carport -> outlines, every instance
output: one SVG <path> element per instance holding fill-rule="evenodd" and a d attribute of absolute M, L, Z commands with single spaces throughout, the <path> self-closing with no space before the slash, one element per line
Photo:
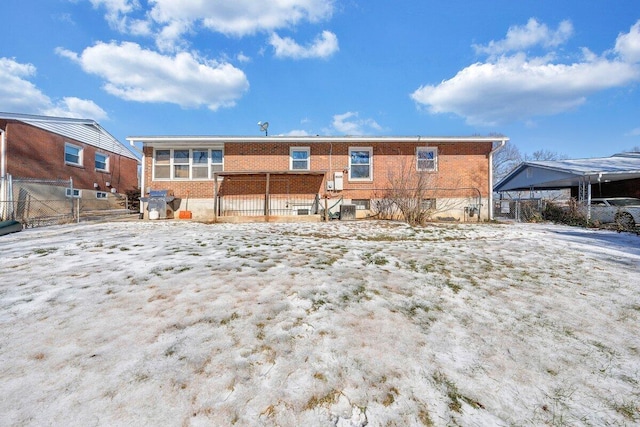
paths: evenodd
<path fill-rule="evenodd" d="M 616 154 L 610 157 L 548 161 L 533 161 L 523 162 L 494 186 L 494 192 L 501 193 L 519 191 L 528 191 L 532 193 L 535 191 L 571 189 L 571 196 L 587 206 L 590 206 L 592 196 L 597 197 L 617 197 L 621 196 L 640 197 L 640 152 Z"/>

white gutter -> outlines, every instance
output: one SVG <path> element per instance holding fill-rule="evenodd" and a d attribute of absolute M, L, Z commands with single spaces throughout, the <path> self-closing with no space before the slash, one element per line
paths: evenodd
<path fill-rule="evenodd" d="M 263 143 L 280 142 L 303 143 L 335 143 L 339 142 L 358 143 L 391 142 L 416 142 L 416 137 L 398 136 L 399 137 L 386 136 L 331 136 L 327 137 L 315 136 L 262 136 L 258 137 L 248 136 L 243 137 L 241 136 L 131 136 L 126 138 L 132 144 L 134 141 L 143 143 L 148 146 L 152 146 L 155 144 L 171 144 L 172 146 L 187 145 L 191 145 L 194 143 L 223 143 L 228 142 L 239 143 Z M 419 137 L 420 142 L 444 143 L 467 142 L 495 142 L 495 137 Z"/>
<path fill-rule="evenodd" d="M 493 156 L 496 152 L 500 150 L 505 146 L 508 139 L 505 138 L 500 141 L 498 146 L 492 150 L 489 154 L 489 172 L 488 177 L 489 181 L 488 210 L 488 217 L 490 221 L 494 219 L 493 204 Z"/>

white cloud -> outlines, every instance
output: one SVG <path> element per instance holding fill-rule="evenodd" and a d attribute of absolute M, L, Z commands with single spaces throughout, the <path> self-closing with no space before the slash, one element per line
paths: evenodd
<path fill-rule="evenodd" d="M 104 120 L 108 118 L 107 113 L 100 107 L 92 101 L 73 97 L 65 97 L 55 105 L 43 111 L 44 115 L 92 119 L 98 121 Z"/>
<path fill-rule="evenodd" d="M 638 127 L 633 129 L 626 134 L 626 136 L 640 136 L 640 127 Z"/>
<path fill-rule="evenodd" d="M 326 58 L 332 55 L 339 50 L 337 36 L 329 31 L 324 31 L 317 37 L 312 44 L 304 47 L 298 44 L 292 39 L 288 37 L 282 38 L 274 33 L 271 36 L 269 42 L 274 48 L 276 57 L 283 58 L 303 59 L 308 58 Z"/>
<path fill-rule="evenodd" d="M 126 100 L 141 102 L 161 102 L 172 103 L 185 107 L 199 107 L 204 105 L 213 110 L 234 105 L 236 100 L 248 89 L 249 84 L 244 73 L 231 65 L 203 59 L 186 52 L 179 53 L 174 56 L 165 56 L 153 51 L 141 48 L 138 44 L 127 42 L 119 44 L 112 43 L 98 43 L 79 54 L 62 49 L 58 49 L 59 54 L 75 60 L 80 64 L 85 72 L 97 75 L 105 80 L 104 88 L 108 93 Z"/>
<path fill-rule="evenodd" d="M 303 130 L 292 130 L 285 134 L 285 136 L 296 136 L 300 137 L 304 136 L 308 136 L 310 135 L 307 131 Z"/>
<path fill-rule="evenodd" d="M 108 118 L 107 113 L 92 101 L 80 99 L 75 97 L 66 97 L 56 102 L 46 95 L 28 79 L 36 76 L 36 67 L 31 64 L 23 64 L 8 58 L 0 58 L 0 111 L 82 118 L 88 118 L 96 120 L 103 120 Z"/>
<path fill-rule="evenodd" d="M 238 0 L 222 2 L 193 1 L 187 2 L 178 2 L 174 0 L 153 0 L 154 4 L 150 14 L 154 21 L 162 25 L 170 24 L 176 21 L 181 22 L 199 22 L 205 27 L 213 31 L 232 36 L 243 36 L 262 31 L 270 31 L 295 25 L 303 21 L 316 22 L 327 19 L 332 15 L 334 0 L 272 0 L 264 2 L 258 2 L 254 0 Z"/>
<path fill-rule="evenodd" d="M 242 63 L 246 63 L 251 62 L 251 58 L 243 53 L 244 52 L 241 52 L 236 55 L 236 60 Z"/>
<path fill-rule="evenodd" d="M 369 134 L 373 131 L 381 131 L 382 127 L 373 119 L 359 119 L 359 112 L 345 112 L 347 113 L 334 115 L 332 125 L 335 130 L 346 135 L 364 135 Z"/>
<path fill-rule="evenodd" d="M 500 55 L 504 53 L 524 50 L 538 45 L 546 48 L 555 47 L 564 43 L 570 38 L 573 33 L 573 26 L 570 21 L 562 21 L 559 25 L 557 30 L 553 31 L 549 29 L 547 25 L 541 24 L 534 18 L 530 18 L 525 26 L 514 26 L 509 28 L 505 39 L 497 41 L 491 41 L 487 46 L 477 45 L 473 45 L 477 53 L 484 53 L 490 55 Z"/>
<path fill-rule="evenodd" d="M 518 120 L 527 121 L 536 116 L 556 114 L 575 108 L 586 101 L 587 96 L 598 91 L 624 86 L 640 80 L 640 67 L 626 60 L 595 55 L 587 48 L 582 49 L 583 61 L 565 64 L 556 61 L 553 52 L 541 57 L 529 57 L 522 52 L 494 57 L 499 53 L 537 45 L 553 47 L 562 42 L 570 33 L 570 23 L 554 32 L 549 31 L 545 26 L 531 20 L 526 28 L 511 28 L 505 40 L 491 43 L 482 51 L 491 55 L 487 61 L 473 64 L 459 71 L 455 76 L 436 85 L 423 85 L 411 94 L 411 98 L 431 113 L 451 113 L 465 118 L 467 123 L 474 125 L 493 125 Z M 626 58 L 634 55 L 634 44 L 637 40 L 634 26 L 629 34 L 618 36 L 617 51 Z"/>
<path fill-rule="evenodd" d="M 141 7 L 137 0 L 90 0 L 90 1 L 94 8 L 104 7 L 106 10 L 105 18 L 111 27 L 120 31 L 125 32 L 129 30 L 130 23 L 127 15 Z"/>
<path fill-rule="evenodd" d="M 640 62 L 640 19 L 630 29 L 629 33 L 619 35 L 616 41 L 615 50 L 623 59 L 629 62 L 636 63 Z"/>
<path fill-rule="evenodd" d="M 198 31 L 202 28 L 229 36 L 242 37 L 262 32 L 270 33 L 279 29 L 290 28 L 304 22 L 317 23 L 329 19 L 333 14 L 335 0 L 272 0 L 263 2 L 252 0 L 214 1 L 193 0 L 189 1 L 163 0 L 150 0 L 143 2 L 136 0 L 89 0 L 95 8 L 102 8 L 106 11 L 105 18 L 111 27 L 121 32 L 138 36 L 151 36 L 155 38 L 157 48 L 164 52 L 173 52 L 185 49 L 188 45 L 185 36 Z M 326 57 L 337 49 L 337 40 L 332 33 L 326 32 L 319 41 L 312 56 Z"/>

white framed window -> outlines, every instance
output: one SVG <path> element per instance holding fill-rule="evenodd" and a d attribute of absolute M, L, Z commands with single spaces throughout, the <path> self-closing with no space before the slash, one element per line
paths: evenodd
<path fill-rule="evenodd" d="M 370 199 L 352 199 L 351 203 L 356 206 L 356 210 L 369 210 L 370 208 Z"/>
<path fill-rule="evenodd" d="M 372 163 L 373 151 L 372 147 L 349 147 L 349 179 L 355 181 L 371 181 L 373 178 Z"/>
<path fill-rule="evenodd" d="M 65 191 L 65 193 L 66 197 L 79 198 L 83 197 L 82 196 L 82 191 L 79 189 L 66 188 Z"/>
<path fill-rule="evenodd" d="M 154 150 L 153 161 L 153 180 L 205 180 L 212 179 L 214 172 L 222 171 L 224 156 L 222 148 L 216 148 L 212 149 L 204 148 L 184 148 L 179 149 L 158 149 Z"/>
<path fill-rule="evenodd" d="M 416 162 L 417 171 L 437 171 L 437 148 L 431 147 L 416 147 Z"/>
<path fill-rule="evenodd" d="M 191 175 L 192 179 L 208 179 L 209 175 L 209 150 L 205 149 L 193 149 L 191 153 Z"/>
<path fill-rule="evenodd" d="M 211 152 L 211 170 L 212 172 L 211 177 L 212 179 L 213 172 L 217 172 L 225 170 L 224 169 L 223 165 L 224 157 L 223 151 L 220 147 L 220 149 L 212 149 Z"/>
<path fill-rule="evenodd" d="M 108 193 L 106 192 L 105 192 L 100 191 L 96 192 L 96 198 L 99 199 L 107 199 L 108 197 Z"/>
<path fill-rule="evenodd" d="M 171 150 L 155 150 L 154 155 L 154 165 L 153 169 L 154 175 L 154 180 L 163 179 L 171 179 L 171 168 L 170 164 L 171 158 Z"/>
<path fill-rule="evenodd" d="M 310 170 L 310 147 L 290 147 L 290 170 Z"/>
<path fill-rule="evenodd" d="M 109 168 L 109 156 L 106 155 L 102 153 L 96 153 L 95 156 L 95 167 L 97 171 L 99 171 L 108 172 Z"/>
<path fill-rule="evenodd" d="M 189 166 L 190 162 L 190 149 L 174 149 L 172 157 L 173 165 L 173 179 L 189 179 L 190 175 L 190 170 Z"/>
<path fill-rule="evenodd" d="M 83 166 L 83 148 L 69 143 L 65 143 L 65 153 L 64 151 L 65 159 L 65 163 L 70 165 L 79 166 Z"/>
<path fill-rule="evenodd" d="M 421 204 L 421 209 L 424 210 L 435 210 L 436 208 L 436 199 L 430 198 L 426 199 L 422 199 Z"/>

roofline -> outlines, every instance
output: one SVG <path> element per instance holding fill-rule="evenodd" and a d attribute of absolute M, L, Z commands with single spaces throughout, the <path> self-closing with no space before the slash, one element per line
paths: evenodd
<path fill-rule="evenodd" d="M 16 113 L 0 112 L 0 119 L 16 120 L 20 121 L 23 120 L 40 121 L 57 122 L 78 123 L 83 124 L 98 125 L 97 121 L 91 119 L 87 119 L 68 117 L 47 116 L 39 115 Z"/>
<path fill-rule="evenodd" d="M 509 141 L 508 137 L 448 137 L 402 136 L 287 136 L 208 136 L 204 135 L 200 136 L 185 136 L 130 136 L 125 139 L 130 142 L 153 143 L 186 142 L 187 143 L 203 143 L 208 142 L 212 143 L 235 142 L 260 143 L 267 142 L 302 142 L 306 143 L 347 142 L 421 142 L 484 142 Z"/>

